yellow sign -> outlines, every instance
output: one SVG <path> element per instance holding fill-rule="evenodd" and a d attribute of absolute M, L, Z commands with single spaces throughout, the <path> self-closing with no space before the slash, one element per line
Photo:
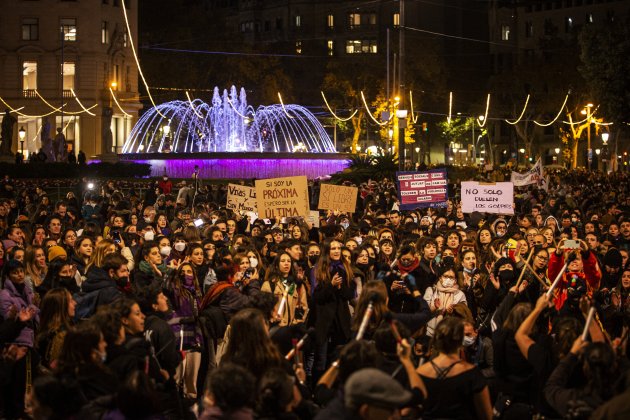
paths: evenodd
<path fill-rule="evenodd" d="M 354 187 L 341 186 L 329 184 L 321 184 L 320 189 L 319 204 L 318 208 L 325 210 L 336 210 L 341 212 L 352 213 L 356 213 L 356 203 L 358 191 L 358 188 Z"/>
<path fill-rule="evenodd" d="M 309 205 L 307 179 L 305 175 L 292 177 L 256 180 L 255 185 L 259 217 L 265 219 L 278 219 L 284 217 L 295 217 L 300 216 L 305 217 L 309 216 Z"/>

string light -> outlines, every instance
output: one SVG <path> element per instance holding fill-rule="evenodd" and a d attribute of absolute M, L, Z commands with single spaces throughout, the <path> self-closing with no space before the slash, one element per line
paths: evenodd
<path fill-rule="evenodd" d="M 92 113 L 90 110 L 98 106 L 98 104 L 95 104 L 89 108 L 85 108 L 85 107 L 81 102 L 76 94 L 72 88 L 70 90 L 74 97 L 77 102 L 83 110 L 85 112 L 92 116 L 94 116 L 97 114 Z"/>
<path fill-rule="evenodd" d="M 488 119 L 488 115 L 490 103 L 491 94 L 488 94 L 487 99 L 486 108 L 485 113 L 483 119 L 479 118 L 477 118 L 477 122 L 479 125 L 479 127 L 483 128 L 487 123 Z"/>
<path fill-rule="evenodd" d="M 286 109 L 281 96 L 280 92 L 278 92 L 278 97 L 283 110 L 286 115 L 290 118 L 294 118 L 294 117 L 290 115 Z"/>
<path fill-rule="evenodd" d="M 185 93 L 188 100 L 190 106 L 194 113 L 198 118 L 203 119 L 203 116 L 197 112 L 196 108 L 195 107 L 187 90 Z"/>
<path fill-rule="evenodd" d="M 370 118 L 378 125 L 381 126 L 388 124 L 392 117 L 390 114 L 390 118 L 386 121 L 382 123 L 377 120 L 376 119 L 372 114 L 369 108 L 364 95 L 363 91 L 360 92 L 360 93 L 364 105 Z"/>
<path fill-rule="evenodd" d="M 336 120 L 343 122 L 349 121 L 350 120 L 357 114 L 358 110 L 354 110 L 352 114 L 348 117 L 344 119 L 345 118 L 341 118 L 335 114 L 331 108 L 327 100 L 323 91 L 320 91 L 323 98 L 326 106 L 329 111 Z"/>
<path fill-rule="evenodd" d="M 413 104 L 413 99 L 412 92 L 410 89 L 410 101 L 411 115 L 411 119 L 413 124 L 416 124 L 419 117 L 419 116 L 414 117 Z"/>
<path fill-rule="evenodd" d="M 109 90 L 113 99 L 115 103 L 123 114 L 127 117 L 131 117 L 132 115 L 127 113 L 121 106 L 116 97 L 111 87 L 110 86 Z"/>
<path fill-rule="evenodd" d="M 152 97 L 150 91 L 148 84 L 143 74 L 138 57 L 136 51 L 126 10 L 125 2 L 124 1 L 121 8 L 123 11 L 123 13 L 127 30 L 129 41 L 135 61 L 137 65 L 138 72 L 140 76 L 147 91 L 148 96 L 154 108 L 159 115 L 163 118 L 168 118 L 161 113 L 157 107 L 155 102 Z"/>
<path fill-rule="evenodd" d="M 449 107 L 447 119 L 447 124 L 449 124 L 450 126 L 452 119 L 452 111 L 453 95 L 453 91 L 449 92 Z"/>
<path fill-rule="evenodd" d="M 526 111 L 530 97 L 530 95 L 528 94 L 526 99 L 525 104 L 521 113 L 517 120 L 516 120 L 512 122 L 506 119 L 505 122 L 506 122 L 511 125 L 515 125 L 519 123 L 523 117 Z"/>
<path fill-rule="evenodd" d="M 47 101 L 46 100 L 37 90 L 36 88 L 34 91 L 35 93 L 45 104 L 56 112 L 60 112 L 65 104 L 58 108 L 55 107 Z"/>
<path fill-rule="evenodd" d="M 554 119 L 551 122 L 547 123 L 540 123 L 534 120 L 533 122 L 537 125 L 542 127 L 546 127 L 551 125 L 557 121 L 562 113 L 568 100 L 570 92 L 566 94 L 566 96 L 562 105 L 558 113 Z"/>
<path fill-rule="evenodd" d="M 53 114 L 58 111 L 52 111 L 48 113 L 39 115 L 31 115 L 25 114 L 19 111 L 19 109 L 23 109 L 24 107 L 17 109 L 12 108 L 1 96 L 0 100 L 10 111 L 11 112 L 15 113 L 20 116 L 27 118 L 41 118 L 49 116 Z"/>

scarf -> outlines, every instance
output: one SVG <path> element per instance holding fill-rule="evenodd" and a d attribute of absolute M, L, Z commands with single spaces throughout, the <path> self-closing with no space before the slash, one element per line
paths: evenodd
<path fill-rule="evenodd" d="M 408 266 L 403 265 L 400 260 L 397 261 L 397 265 L 399 270 L 401 274 L 407 274 L 415 270 L 419 266 L 420 262 L 419 258 L 415 258 L 412 264 Z"/>
<path fill-rule="evenodd" d="M 153 275 L 155 274 L 152 268 L 151 264 L 144 260 L 140 262 L 139 266 L 139 270 L 145 274 L 149 275 Z M 157 266 L 158 270 L 164 275 L 167 271 L 167 267 L 164 263 Z"/>

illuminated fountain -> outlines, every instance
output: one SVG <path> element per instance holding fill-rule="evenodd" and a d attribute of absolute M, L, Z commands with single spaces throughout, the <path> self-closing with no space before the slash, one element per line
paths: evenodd
<path fill-rule="evenodd" d="M 310 178 L 328 175 L 344 169 L 348 164 L 346 155 L 337 153 L 328 133 L 314 115 L 303 106 L 283 103 L 255 108 L 248 105 L 245 90 L 241 89 L 239 94 L 234 86 L 228 91 L 224 90 L 222 96 L 216 86 L 210 105 L 200 100 L 167 102 L 149 110 L 139 119 L 127 139 L 119 156 L 119 160 L 151 163 L 153 176 L 159 176 L 166 173 L 172 177 L 183 178 L 190 176 L 195 165 L 199 166 L 202 178 L 266 178 L 299 175 L 306 175 Z"/>
<path fill-rule="evenodd" d="M 214 152 L 293 152 L 300 151 L 318 153 L 334 153 L 335 149 L 328 134 L 314 115 L 304 107 L 297 105 L 281 105 L 261 106 L 256 109 L 247 104 L 245 89 L 238 94 L 234 85 L 229 92 L 225 89 L 222 96 L 215 87 L 211 105 L 198 99 L 191 101 L 173 101 L 159 105 L 145 113 L 134 127 L 123 148 L 123 153 L 160 153 L 164 152 L 181 153 Z"/>

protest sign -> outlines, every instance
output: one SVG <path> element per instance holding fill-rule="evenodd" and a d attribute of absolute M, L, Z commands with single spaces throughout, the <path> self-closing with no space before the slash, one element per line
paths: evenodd
<path fill-rule="evenodd" d="M 308 217 L 306 218 L 306 222 L 311 224 L 313 227 L 318 228 L 320 227 L 319 212 L 315 210 L 311 210 Z"/>
<path fill-rule="evenodd" d="M 466 181 L 461 183 L 461 191 L 462 211 L 465 213 L 479 212 L 514 215 L 513 200 L 513 184 L 510 182 L 484 183 L 473 181 Z"/>
<path fill-rule="evenodd" d="M 448 183 L 446 169 L 438 169 L 422 172 L 397 172 L 397 179 L 400 203 L 400 210 L 411 210 L 419 208 L 432 207 L 446 207 L 448 198 Z"/>
<path fill-rule="evenodd" d="M 356 213 L 356 203 L 358 192 L 358 188 L 354 187 L 342 186 L 330 184 L 321 184 L 320 187 L 319 204 L 318 208 L 325 210 L 336 210 L 347 213 Z"/>
<path fill-rule="evenodd" d="M 535 165 L 528 171 L 523 174 L 516 172 L 511 172 L 511 181 L 513 185 L 517 187 L 524 186 L 532 184 L 539 184 L 543 182 L 543 175 L 542 162 L 540 157 Z"/>
<path fill-rule="evenodd" d="M 256 180 L 255 184 L 258 212 L 260 218 L 267 219 L 279 219 L 283 217 L 295 217 L 300 216 L 307 217 L 309 214 L 309 205 L 307 179 L 306 176 L 291 177 Z"/>
<path fill-rule="evenodd" d="M 228 184 L 227 203 L 225 208 L 235 211 L 252 212 L 257 214 L 256 195 L 256 188 L 234 184 Z"/>

